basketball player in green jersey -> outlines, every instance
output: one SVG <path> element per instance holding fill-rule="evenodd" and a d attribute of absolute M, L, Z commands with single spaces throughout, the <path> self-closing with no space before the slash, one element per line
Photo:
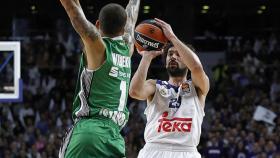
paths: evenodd
<path fill-rule="evenodd" d="M 59 153 L 59 158 L 107 158 L 111 157 L 114 158 L 125 157 L 125 145 L 123 137 L 120 134 L 120 130 L 126 123 L 128 119 L 128 111 L 126 105 L 128 94 L 128 90 L 131 72 L 131 68 L 130 58 L 133 52 L 133 33 L 138 14 L 140 0 L 130 0 L 125 10 L 122 6 L 112 3 L 105 6 L 101 9 L 98 19 L 94 25 L 87 20 L 81 7 L 79 0 L 60 0 L 68 15 L 75 30 L 80 36 L 84 46 L 84 51 L 81 57 L 78 81 L 76 88 L 75 96 L 73 104 L 73 112 L 74 126 L 69 131 L 64 140 Z"/>

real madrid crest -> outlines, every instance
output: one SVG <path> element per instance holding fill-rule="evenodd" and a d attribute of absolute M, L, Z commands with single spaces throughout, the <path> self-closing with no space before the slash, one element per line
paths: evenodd
<path fill-rule="evenodd" d="M 191 88 L 189 83 L 188 82 L 184 82 L 184 84 L 183 82 L 179 88 L 180 89 L 179 92 L 180 90 L 180 95 L 183 96 L 189 96 L 191 93 Z"/>
<path fill-rule="evenodd" d="M 169 96 L 168 90 L 166 86 L 167 85 L 161 85 L 159 88 L 159 92 L 162 96 L 167 97 Z"/>
<path fill-rule="evenodd" d="M 183 84 L 182 82 L 181 88 L 182 86 L 182 91 L 188 93 L 190 93 L 190 87 L 189 83 L 185 82 Z"/>

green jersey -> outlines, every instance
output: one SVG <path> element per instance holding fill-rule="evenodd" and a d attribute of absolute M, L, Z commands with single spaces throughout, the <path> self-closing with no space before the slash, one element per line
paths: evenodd
<path fill-rule="evenodd" d="M 80 63 L 79 74 L 73 105 L 73 118 L 86 117 L 106 117 L 113 120 L 119 127 L 123 127 L 126 123 L 128 119 L 128 111 L 126 106 L 128 94 L 128 91 L 131 73 L 131 64 L 128 45 L 124 41 L 121 37 L 112 38 L 103 38 L 106 48 L 106 59 L 102 66 L 96 70 L 88 70 L 86 67 L 86 61 L 84 56 L 82 55 Z"/>

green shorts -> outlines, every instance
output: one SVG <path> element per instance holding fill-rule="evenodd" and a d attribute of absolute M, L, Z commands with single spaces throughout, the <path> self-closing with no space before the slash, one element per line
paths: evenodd
<path fill-rule="evenodd" d="M 75 125 L 73 129 L 70 133 L 71 136 L 68 136 L 69 142 L 63 142 L 68 144 L 64 149 L 65 156 L 61 156 L 59 157 L 72 158 L 121 158 L 125 157 L 125 144 L 124 140 L 119 131 L 119 127 L 111 120 L 106 118 L 88 118 L 79 120 Z"/>

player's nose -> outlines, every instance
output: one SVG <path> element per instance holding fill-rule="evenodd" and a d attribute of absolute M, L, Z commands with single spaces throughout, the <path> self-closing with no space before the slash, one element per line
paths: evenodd
<path fill-rule="evenodd" d="M 177 60 L 178 58 L 179 57 L 175 54 L 172 54 L 171 59 Z"/>

